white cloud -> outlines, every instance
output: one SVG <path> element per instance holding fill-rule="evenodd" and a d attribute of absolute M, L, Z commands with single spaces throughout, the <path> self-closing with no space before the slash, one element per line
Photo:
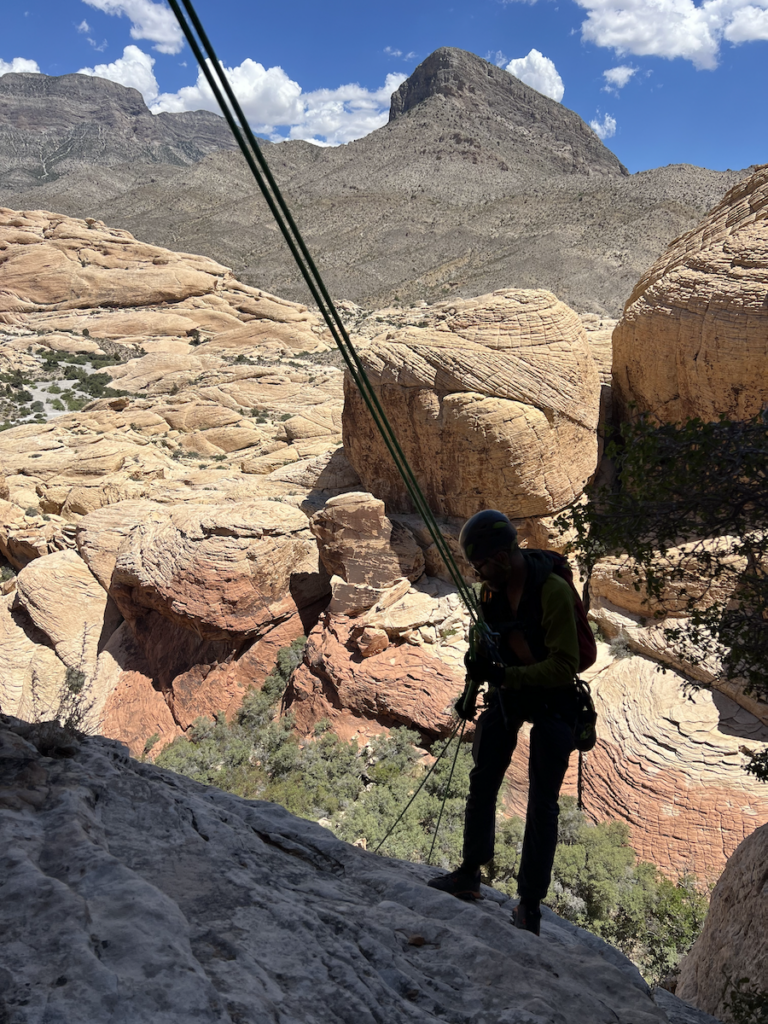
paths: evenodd
<path fill-rule="evenodd" d="M 706 0 L 697 6 L 693 0 L 576 0 L 589 13 L 582 25 L 582 37 L 602 47 L 611 48 L 619 54 L 631 53 L 643 56 L 652 55 L 672 59 L 679 57 L 689 60 L 699 69 L 717 68 L 720 45 L 723 39 L 735 43 L 768 39 L 768 0 Z"/>
<path fill-rule="evenodd" d="M 97 52 L 101 52 L 106 49 L 108 44 L 106 38 L 99 44 L 89 35 L 87 35 L 87 41 Z M 77 32 L 83 34 L 87 34 L 92 31 L 91 27 L 85 19 L 76 27 Z"/>
<path fill-rule="evenodd" d="M 171 10 L 163 4 L 155 3 L 150 0 L 82 0 L 88 5 L 110 15 L 127 16 L 132 23 L 130 34 L 133 39 L 145 39 L 155 43 L 154 49 L 162 53 L 175 54 L 182 49 L 184 42 L 183 34 Z"/>
<path fill-rule="evenodd" d="M 492 63 L 498 67 L 502 67 L 510 59 L 500 50 L 486 52 L 485 60 Z"/>
<path fill-rule="evenodd" d="M 398 49 L 394 49 L 389 46 L 385 47 L 383 52 L 389 55 L 394 57 L 398 57 L 402 56 L 402 51 Z"/>
<path fill-rule="evenodd" d="M 536 49 L 532 49 L 526 57 L 511 60 L 506 66 L 506 70 L 532 88 L 554 100 L 560 102 L 564 94 L 564 84 L 554 64 L 549 58 L 545 57 Z"/>
<path fill-rule="evenodd" d="M 747 41 L 762 40 L 768 40 L 768 4 L 759 5 L 747 4 L 734 12 L 723 33 L 725 38 L 730 42 L 736 44 Z"/>
<path fill-rule="evenodd" d="M 152 69 L 156 60 L 136 46 L 130 45 L 124 48 L 123 56 L 110 64 L 103 64 L 90 68 L 83 68 L 77 73 L 107 79 L 139 90 L 148 106 L 158 97 L 158 84 Z"/>
<path fill-rule="evenodd" d="M 337 145 L 364 136 L 387 122 L 391 95 L 406 77 L 402 74 L 389 74 L 380 90 L 370 91 L 355 84 L 344 85 L 336 89 L 322 89 L 307 93 L 279 67 L 266 69 L 259 63 L 247 58 L 240 66 L 225 69 L 230 82 L 248 120 L 255 131 L 268 135 L 276 141 L 285 136 L 278 129 L 288 129 L 287 138 L 304 139 L 324 145 Z M 202 71 L 198 73 L 196 85 L 181 88 L 178 92 L 158 95 L 151 109 L 154 113 L 204 109 L 220 112 Z"/>
<path fill-rule="evenodd" d="M 17 57 L 8 62 L 4 61 L 0 58 L 0 76 L 10 73 L 40 73 L 40 68 L 36 61 L 23 58 Z"/>
<path fill-rule="evenodd" d="M 616 131 L 617 123 L 612 116 L 605 114 L 602 123 L 596 119 L 590 121 L 590 126 L 597 136 L 602 140 L 613 137 Z"/>
<path fill-rule="evenodd" d="M 299 123 L 291 126 L 289 138 L 319 142 L 328 145 L 339 145 L 364 136 L 387 123 L 391 96 L 407 76 L 403 74 L 389 74 L 380 90 L 369 91 L 356 84 L 345 85 L 333 90 L 324 89 L 305 94 L 301 97 L 305 105 L 304 115 Z"/>
<path fill-rule="evenodd" d="M 614 92 L 624 88 L 637 71 L 637 68 L 625 65 L 621 65 L 607 70 L 602 73 L 606 81 L 603 91 Z"/>
<path fill-rule="evenodd" d="M 281 67 L 266 68 L 249 58 L 237 67 L 224 69 L 247 118 L 255 130 L 269 134 L 275 125 L 293 124 L 302 118 L 304 108 L 301 99 L 301 88 L 299 84 L 291 80 Z M 219 107 L 202 72 L 198 71 L 196 85 L 183 87 L 177 93 L 164 93 L 157 97 L 152 109 L 154 113 L 165 111 L 175 112 L 203 109 L 219 112 Z"/>

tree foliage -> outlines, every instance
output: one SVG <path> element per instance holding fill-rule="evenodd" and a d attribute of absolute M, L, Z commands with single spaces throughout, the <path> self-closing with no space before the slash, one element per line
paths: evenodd
<path fill-rule="evenodd" d="M 575 528 L 574 548 L 581 567 L 588 574 L 599 559 L 609 555 L 624 555 L 636 589 L 645 591 L 650 618 L 664 619 L 664 636 L 682 658 L 692 664 L 707 663 L 715 678 L 744 679 L 746 691 L 768 700 L 768 413 L 745 422 L 724 420 L 709 424 L 694 418 L 682 424 L 658 424 L 645 417 L 623 424 L 607 447 L 606 455 L 616 469 L 612 483 L 590 489 L 587 502 L 568 511 L 560 523 Z"/>

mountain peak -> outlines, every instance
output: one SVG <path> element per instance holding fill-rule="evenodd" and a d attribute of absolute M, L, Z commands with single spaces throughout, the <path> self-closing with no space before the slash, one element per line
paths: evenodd
<path fill-rule="evenodd" d="M 459 115 L 468 128 L 471 117 L 473 129 L 498 138 L 502 145 L 512 145 L 536 172 L 627 175 L 627 170 L 578 115 L 533 89 L 508 72 L 469 52 L 444 46 L 430 54 L 392 96 L 389 119 L 391 124 L 413 114 L 428 114 L 440 120 Z"/>

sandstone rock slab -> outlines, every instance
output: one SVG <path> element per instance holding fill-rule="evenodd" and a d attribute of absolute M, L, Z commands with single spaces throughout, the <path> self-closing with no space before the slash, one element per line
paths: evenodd
<path fill-rule="evenodd" d="M 431 869 L 377 857 L 341 842 L 320 826 L 291 816 L 277 805 L 244 800 L 127 758 L 123 746 L 101 739 L 88 739 L 68 760 L 41 756 L 22 725 L 3 720 L 0 735 L 0 876 L 3 880 L 0 925 L 5 938 L 0 955 L 7 1005 L 25 1004 L 25 1014 L 55 1013 L 73 1024 L 95 1021 L 116 1024 L 127 1004 L 134 1024 L 219 1024 L 223 1019 L 309 1021 L 319 1024 L 384 1020 L 392 1024 L 443 1019 L 446 1013 L 489 1020 L 550 1019 L 566 1024 L 591 1024 L 606 1017 L 635 1024 L 667 1024 L 670 1018 L 655 1003 L 635 968 L 615 950 L 545 911 L 540 941 L 512 927 L 512 901 L 492 891 L 479 907 L 466 907 L 425 885 Z M 423 947 L 407 944 L 412 934 L 425 936 Z M 523 963 L 526 970 L 510 972 L 509 963 Z M 30 798 L 40 809 L 30 815 Z"/>
<path fill-rule="evenodd" d="M 208 506 L 188 505 L 154 510 L 132 528 L 121 547 L 112 576 L 111 592 L 129 622 L 148 608 L 210 640 L 224 639 L 234 634 L 255 636 L 328 593 L 327 577 L 318 564 L 317 550 L 302 512 L 277 502 L 263 502 Z"/>
<path fill-rule="evenodd" d="M 725 1020 L 729 1017 L 727 1004 L 740 981 L 745 992 L 754 989 L 765 991 L 768 978 L 768 877 L 765 870 L 768 860 L 768 824 L 763 824 L 745 838 L 732 854 L 712 894 L 709 911 L 702 932 L 689 954 L 682 962 L 676 994 L 700 1008 Z"/>
<path fill-rule="evenodd" d="M 406 328 L 376 340 L 360 352 L 369 377 L 432 509 L 439 514 L 467 517 L 482 507 L 500 507 L 513 518 L 547 515 L 574 501 L 597 466 L 596 432 L 600 393 L 598 373 L 578 316 L 548 293 L 509 290 L 458 303 L 437 329 Z M 345 380 L 344 447 L 366 488 L 386 502 L 389 511 L 412 512 L 405 488 L 354 385 Z"/>
<path fill-rule="evenodd" d="M 80 556 L 75 551 L 63 551 L 41 557 L 30 562 L 17 576 L 17 599 L 35 624 L 49 639 L 61 661 L 69 668 L 84 672 L 87 677 L 93 676 L 100 644 L 108 638 L 110 624 L 114 629 L 118 623 L 106 615 L 108 596 Z"/>
<path fill-rule="evenodd" d="M 674 422 L 697 416 L 709 422 L 723 415 L 737 420 L 752 417 L 763 408 L 768 397 L 768 308 L 764 302 L 768 279 L 768 167 L 763 166 L 733 188 L 698 226 L 675 240 L 636 285 L 613 335 L 613 376 L 615 397 L 624 416 L 630 416 L 629 403 L 663 421 Z"/>
<path fill-rule="evenodd" d="M 354 620 L 326 615 L 310 634 L 303 664 L 296 669 L 286 694 L 285 707 L 295 716 L 296 726 L 303 733 L 311 734 L 317 721 L 328 718 L 333 726 L 335 721 L 350 714 L 363 722 L 372 719 L 383 725 L 405 725 L 432 736 L 447 734 L 451 727 L 450 706 L 463 689 L 464 677 L 436 657 L 415 646 L 404 644 L 388 647 L 377 654 L 362 658 L 355 641 L 364 634 L 364 626 L 355 631 Z"/>

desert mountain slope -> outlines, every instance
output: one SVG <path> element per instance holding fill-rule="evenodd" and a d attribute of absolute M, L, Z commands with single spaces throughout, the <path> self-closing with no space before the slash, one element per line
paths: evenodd
<path fill-rule="evenodd" d="M 662 991 L 654 999 L 636 969 L 616 949 L 545 911 L 540 939 L 511 926 L 511 900 L 489 889 L 482 904 L 466 905 L 423 884 L 435 870 L 379 857 L 336 840 L 331 833 L 272 804 L 244 800 L 128 758 L 122 745 L 96 738 L 78 745 L 4 716 L 0 717 L 0 924 L 5 938 L 0 955 L 0 1014 L 12 1024 L 46 1019 L 79 1022 L 170 1024 L 279 1021 L 283 1024 L 511 1024 L 516 1021 L 585 1024 L 606 1020 L 635 1024 L 709 1024 L 714 1020 Z"/>
<path fill-rule="evenodd" d="M 673 238 L 694 226 L 742 175 L 680 165 L 629 175 L 578 116 L 480 58 L 461 50 L 442 48 L 426 59 L 393 97 L 390 123 L 364 138 L 340 147 L 324 149 L 299 141 L 266 146 L 269 161 L 333 294 L 371 307 L 486 293 L 501 287 L 545 287 L 578 310 L 617 315 L 639 277 Z M 192 166 L 180 166 L 181 158 L 151 164 L 142 143 L 134 155 L 125 139 L 69 169 L 64 160 L 56 164 L 57 180 L 35 176 L 24 153 L 0 175 L 0 203 L 18 209 L 48 208 L 79 217 L 99 217 L 155 244 L 210 256 L 232 267 L 241 279 L 295 300 L 306 301 L 304 286 L 241 157 L 212 134 L 213 114 L 151 116 L 144 108 L 135 114 L 137 126 L 156 121 L 169 133 L 189 124 L 190 142 L 209 154 Z M 31 104 L 8 91 L 0 111 L 0 132 L 9 132 L 18 104 Z M 65 76 L 78 81 L 67 102 L 80 90 L 122 87 L 79 76 Z M 31 76 L 4 76 L 26 82 Z"/>
<path fill-rule="evenodd" d="M 487 146 L 503 146 L 505 157 L 513 161 L 512 172 L 520 176 L 557 171 L 590 175 L 625 176 L 629 173 L 578 115 L 528 86 L 509 73 L 466 51 L 444 47 L 436 51 L 420 65 L 392 96 L 389 123 L 410 115 L 423 117 L 429 110 L 438 119 L 440 106 L 461 109 L 474 123 L 476 139 L 455 140 L 477 150 L 485 142 L 486 153 L 476 155 L 488 157 Z"/>
<path fill-rule="evenodd" d="M 124 163 L 186 165 L 196 162 L 215 150 L 235 148 L 234 140 L 222 118 L 207 111 L 152 115 L 137 90 L 100 78 L 76 74 L 54 77 L 38 74 L 14 73 L 0 77 L 0 180 L 2 187 L 23 188 L 58 180 L 61 176 L 88 167 Z"/>

